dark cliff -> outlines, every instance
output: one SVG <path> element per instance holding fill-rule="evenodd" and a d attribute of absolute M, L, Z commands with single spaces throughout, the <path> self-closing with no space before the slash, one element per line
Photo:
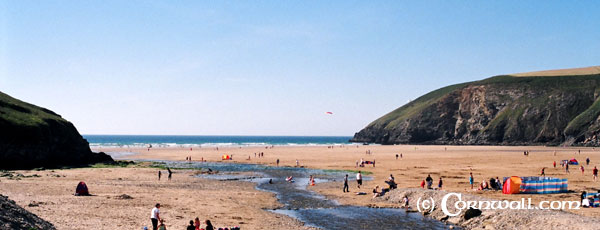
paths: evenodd
<path fill-rule="evenodd" d="M 432 144 L 485 145 L 577 145 L 596 146 L 600 145 L 599 135 L 600 131 L 600 75 L 598 66 L 578 69 L 537 72 L 523 74 L 498 76 L 478 81 L 449 86 L 430 92 L 374 121 L 356 134 L 351 141 L 386 144 Z M 573 73 L 577 75 L 560 75 Z"/>
<path fill-rule="evenodd" d="M 59 115 L 49 110 L 23 102 L 0 92 L 0 169 L 28 169 L 41 167 L 52 168 L 67 166 L 79 166 L 97 162 L 112 161 L 111 157 L 103 153 L 94 153 L 90 150 L 88 142 L 80 135 L 72 123 L 65 120 Z"/>

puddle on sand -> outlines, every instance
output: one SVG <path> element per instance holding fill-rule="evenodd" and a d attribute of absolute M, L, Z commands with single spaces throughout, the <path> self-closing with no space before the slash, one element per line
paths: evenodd
<path fill-rule="evenodd" d="M 290 216 L 303 222 L 307 225 L 324 229 L 346 229 L 350 230 L 357 229 L 448 229 L 447 225 L 439 221 L 425 217 L 418 213 L 407 213 L 403 209 L 381 208 L 371 208 L 356 206 L 340 205 L 337 201 L 328 199 L 324 196 L 307 189 L 309 175 L 317 175 L 316 183 L 320 183 L 335 180 L 341 180 L 347 172 L 331 172 L 322 170 L 290 167 L 273 167 L 261 165 L 206 162 L 165 162 L 172 168 L 195 168 L 210 169 L 220 173 L 208 175 L 199 175 L 200 177 L 221 180 L 243 180 L 257 183 L 257 189 L 275 193 L 279 202 L 283 204 L 283 208 L 269 211 Z M 296 182 L 290 183 L 284 179 L 291 175 Z"/>

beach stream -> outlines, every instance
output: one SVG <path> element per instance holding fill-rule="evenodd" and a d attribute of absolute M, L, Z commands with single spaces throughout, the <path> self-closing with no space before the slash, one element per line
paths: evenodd
<path fill-rule="evenodd" d="M 320 170 L 297 167 L 275 167 L 253 164 L 242 164 L 207 162 L 183 162 L 161 161 L 173 168 L 196 168 L 205 172 L 209 169 L 214 173 L 210 174 L 198 174 L 199 177 L 218 180 L 238 180 L 256 182 L 258 190 L 268 191 L 276 194 L 279 202 L 283 204 L 282 208 L 268 211 L 287 215 L 303 222 L 307 225 L 324 229 L 448 229 L 447 225 L 439 221 L 425 217 L 419 213 L 410 213 L 402 209 L 386 208 L 371 208 L 358 206 L 342 205 L 337 202 L 315 192 L 308 190 L 310 174 L 316 177 L 315 182 L 320 183 L 331 181 L 338 181 L 341 186 L 344 175 L 348 173 L 350 178 L 354 178 L 354 173 L 339 171 Z M 293 183 L 285 181 L 290 175 L 295 179 Z"/>

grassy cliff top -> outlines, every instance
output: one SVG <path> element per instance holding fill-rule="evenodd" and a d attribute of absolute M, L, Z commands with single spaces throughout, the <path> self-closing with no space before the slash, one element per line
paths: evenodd
<path fill-rule="evenodd" d="M 568 90 L 573 90 L 596 85 L 600 85 L 600 66 L 582 68 L 544 71 L 517 74 L 520 76 L 510 75 L 501 75 L 488 78 L 478 81 L 469 82 L 447 86 L 430 92 L 408 103 L 376 120 L 369 124 L 368 127 L 373 126 L 394 127 L 401 122 L 418 114 L 424 109 L 435 103 L 445 96 L 456 90 L 475 85 L 493 85 L 499 87 L 523 87 L 545 89 Z M 593 85 L 589 84 L 594 81 Z"/>
<path fill-rule="evenodd" d="M 54 120 L 62 122 L 67 122 L 61 116 L 47 109 L 43 108 L 21 101 L 10 96 L 4 93 L 0 92 L 0 122 L 3 120 L 9 124 L 19 126 L 37 126 L 47 124 L 46 120 Z"/>

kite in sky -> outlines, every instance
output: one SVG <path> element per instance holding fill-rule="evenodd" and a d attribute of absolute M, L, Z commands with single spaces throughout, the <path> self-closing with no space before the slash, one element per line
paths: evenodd
<path fill-rule="evenodd" d="M 326 112 L 326 114 L 334 114 L 331 112 Z"/>

